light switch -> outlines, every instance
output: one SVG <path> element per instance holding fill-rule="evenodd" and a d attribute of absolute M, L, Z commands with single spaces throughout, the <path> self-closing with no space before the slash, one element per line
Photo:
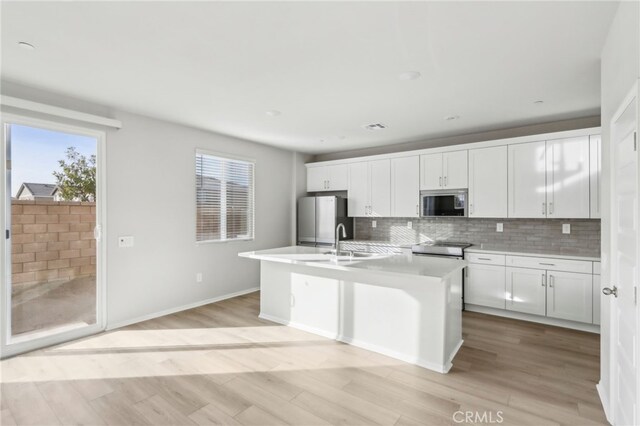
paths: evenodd
<path fill-rule="evenodd" d="M 497 223 L 496 226 L 496 232 L 503 232 L 503 223 Z"/>
<path fill-rule="evenodd" d="M 371 225 L 372 223 L 372 228 L 376 228 L 377 226 L 377 222 L 376 220 L 372 220 Z"/>
<path fill-rule="evenodd" d="M 133 247 L 134 245 L 134 237 L 132 236 L 121 236 L 119 237 L 118 238 L 118 246 L 121 248 L 126 248 Z"/>
<path fill-rule="evenodd" d="M 570 228 L 570 224 L 563 224 L 562 227 L 562 233 L 565 234 L 570 234 L 571 232 Z"/>

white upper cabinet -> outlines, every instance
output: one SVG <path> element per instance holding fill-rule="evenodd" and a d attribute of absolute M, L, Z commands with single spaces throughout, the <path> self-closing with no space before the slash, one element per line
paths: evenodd
<path fill-rule="evenodd" d="M 507 162 L 507 146 L 494 147 L 469 150 L 469 217 L 486 218 L 506 218 L 508 209 Z"/>
<path fill-rule="evenodd" d="M 356 162 L 348 165 L 348 215 L 352 217 L 360 217 L 369 216 L 370 187 L 369 168 L 369 162 Z"/>
<path fill-rule="evenodd" d="M 589 137 L 590 143 L 590 218 L 601 218 L 601 135 L 592 135 Z"/>
<path fill-rule="evenodd" d="M 337 164 L 339 165 L 307 167 L 307 192 L 332 191 L 340 191 L 348 189 L 348 164 Z"/>
<path fill-rule="evenodd" d="M 418 217 L 419 213 L 419 202 L 420 162 L 419 156 L 411 156 L 413 157 L 395 158 L 391 160 L 391 217 Z"/>
<path fill-rule="evenodd" d="M 576 273 L 565 272 L 547 271 L 547 316 L 550 317 L 568 320 L 591 323 L 592 321 L 592 301 L 593 297 L 592 288 L 592 275 Z"/>
<path fill-rule="evenodd" d="M 387 217 L 391 216 L 391 161 L 388 159 L 384 160 L 369 161 L 370 173 L 370 181 L 371 185 L 370 194 L 370 215 L 377 217 Z"/>
<path fill-rule="evenodd" d="M 307 191 L 310 192 L 324 191 L 327 190 L 326 187 L 327 176 L 326 171 L 326 167 L 307 167 Z"/>
<path fill-rule="evenodd" d="M 387 217 L 391 216 L 391 160 L 386 159 L 373 161 L 353 163 L 348 165 L 348 214 L 352 217 Z"/>
<path fill-rule="evenodd" d="M 545 141 L 508 145 L 508 217 L 517 218 L 546 218 L 546 145 Z"/>
<path fill-rule="evenodd" d="M 443 176 L 443 166 L 442 153 L 435 153 L 437 154 L 420 155 L 420 190 L 438 190 L 443 188 L 443 184 L 442 180 Z"/>
<path fill-rule="evenodd" d="M 468 153 L 467 149 L 462 151 L 456 151 L 443 153 L 443 181 L 444 189 L 463 189 L 468 187 Z"/>
<path fill-rule="evenodd" d="M 420 190 L 457 189 L 467 188 L 468 182 L 468 177 L 467 150 L 421 155 L 420 173 L 421 177 L 420 182 Z"/>
<path fill-rule="evenodd" d="M 546 208 L 548 218 L 590 218 L 590 189 L 589 156 L 590 145 L 588 136 L 574 138 L 550 140 L 546 142 L 547 203 Z"/>

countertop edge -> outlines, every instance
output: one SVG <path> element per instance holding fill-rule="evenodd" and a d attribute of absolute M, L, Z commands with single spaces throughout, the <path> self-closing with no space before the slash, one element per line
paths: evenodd
<path fill-rule="evenodd" d="M 486 249 L 478 247 L 470 247 L 464 250 L 465 252 L 470 253 L 502 254 L 507 255 L 534 257 L 554 258 L 572 260 L 576 260 L 598 262 L 602 261 L 600 257 L 577 255 L 556 254 L 548 253 L 535 253 L 524 251 L 505 250 L 495 249 Z"/>

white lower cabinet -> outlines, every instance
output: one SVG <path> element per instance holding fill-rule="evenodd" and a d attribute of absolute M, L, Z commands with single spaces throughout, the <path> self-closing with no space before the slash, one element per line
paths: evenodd
<path fill-rule="evenodd" d="M 538 315 L 546 315 L 546 272 L 540 270 L 506 267 L 506 309 L 512 311 Z"/>
<path fill-rule="evenodd" d="M 592 322 L 593 275 L 587 274 L 565 272 L 547 271 L 547 316 L 554 318 L 588 323 Z"/>
<path fill-rule="evenodd" d="M 506 305 L 505 292 L 505 266 L 500 266 L 477 264 L 470 264 L 466 267 L 464 286 L 464 293 L 465 303 L 501 309 L 505 309 Z"/>
<path fill-rule="evenodd" d="M 593 297 L 592 295 L 593 310 L 592 323 L 596 325 L 600 325 L 601 307 L 601 299 L 602 295 L 601 286 L 601 275 L 593 275 L 593 283 L 592 290 Z"/>

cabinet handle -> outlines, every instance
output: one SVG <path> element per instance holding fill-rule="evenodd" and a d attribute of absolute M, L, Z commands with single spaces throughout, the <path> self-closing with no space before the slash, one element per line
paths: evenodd
<path fill-rule="evenodd" d="M 416 215 L 419 215 L 419 205 L 416 205 Z"/>
<path fill-rule="evenodd" d="M 541 286 L 545 287 L 546 285 L 546 274 L 542 274 L 541 277 Z"/>
<path fill-rule="evenodd" d="M 549 205 L 549 214 L 553 214 L 554 209 L 553 208 L 553 202 L 550 202 Z"/>
<path fill-rule="evenodd" d="M 439 177 L 439 186 L 442 187 L 442 177 Z"/>
<path fill-rule="evenodd" d="M 470 209 L 470 213 L 473 214 L 474 212 L 473 204 L 472 203 L 469 205 Z"/>
<path fill-rule="evenodd" d="M 554 287 L 554 277 L 553 275 L 549 275 L 549 287 L 552 288 Z"/>
<path fill-rule="evenodd" d="M 492 261 L 491 260 L 490 258 L 478 258 L 478 260 Z"/>
<path fill-rule="evenodd" d="M 544 201 L 542 204 L 542 214 L 545 215 L 546 213 L 546 204 Z"/>
<path fill-rule="evenodd" d="M 546 266 L 555 266 L 555 264 L 549 263 L 543 263 L 539 262 L 539 265 Z"/>
<path fill-rule="evenodd" d="M 330 189 L 330 180 L 327 180 L 327 189 Z"/>
<path fill-rule="evenodd" d="M 447 184 L 447 176 L 445 176 L 444 179 L 444 185 L 446 188 Z"/>

